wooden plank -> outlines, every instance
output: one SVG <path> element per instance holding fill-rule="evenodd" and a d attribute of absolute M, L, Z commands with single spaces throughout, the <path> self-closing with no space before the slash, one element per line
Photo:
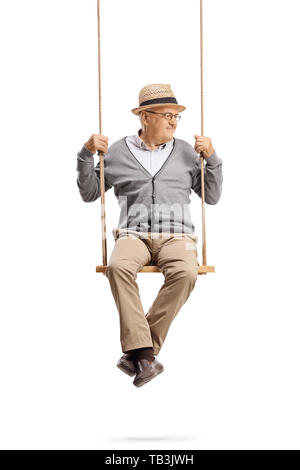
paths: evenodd
<path fill-rule="evenodd" d="M 146 273 L 144 272 L 152 273 L 161 272 L 161 271 L 157 266 L 151 265 L 146 265 L 139 271 L 137 272 L 142 273 Z M 209 272 L 215 272 L 215 267 L 213 266 L 199 266 L 198 269 L 198 274 L 205 274 Z M 96 265 L 96 272 L 105 273 L 106 271 L 107 266 L 102 266 L 98 265 L 97 267 Z"/>

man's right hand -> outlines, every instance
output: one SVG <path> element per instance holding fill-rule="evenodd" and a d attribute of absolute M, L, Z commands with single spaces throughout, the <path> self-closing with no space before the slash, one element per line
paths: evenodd
<path fill-rule="evenodd" d="M 93 134 L 89 139 L 84 145 L 90 152 L 94 153 L 98 150 L 102 151 L 103 153 L 107 153 L 108 149 L 108 142 L 109 138 L 106 136 L 99 134 Z"/>

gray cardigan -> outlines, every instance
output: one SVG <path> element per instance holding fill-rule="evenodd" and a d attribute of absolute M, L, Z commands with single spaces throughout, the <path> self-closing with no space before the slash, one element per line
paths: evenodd
<path fill-rule="evenodd" d="M 195 227 L 192 222 L 190 210 L 190 198 L 191 188 L 201 199 L 201 168 L 199 156 L 191 145 L 182 139 L 174 138 L 174 145 L 168 157 L 157 173 L 153 176 L 144 168 L 130 150 L 125 137 L 111 144 L 104 158 L 105 192 L 113 187 L 120 207 L 120 213 L 118 229 L 128 228 L 132 230 L 143 232 L 195 233 Z M 99 161 L 95 168 L 93 155 L 84 145 L 77 155 L 77 185 L 83 201 L 91 202 L 100 197 L 99 170 Z M 214 152 L 210 157 L 204 160 L 205 202 L 209 204 L 216 204 L 219 200 L 221 195 L 223 178 L 221 158 Z"/>

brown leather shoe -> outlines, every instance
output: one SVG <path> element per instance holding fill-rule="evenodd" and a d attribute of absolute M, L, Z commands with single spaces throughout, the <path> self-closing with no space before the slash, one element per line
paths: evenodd
<path fill-rule="evenodd" d="M 136 369 L 133 361 L 130 354 L 126 353 L 124 353 L 122 357 L 118 360 L 117 367 L 125 373 L 130 376 L 134 376 L 136 372 Z"/>
<path fill-rule="evenodd" d="M 142 386 L 143 385 L 151 380 L 162 372 L 163 372 L 164 368 L 162 364 L 155 358 L 152 362 L 146 359 L 142 359 L 137 362 L 136 373 L 135 380 L 134 378 L 133 384 L 138 387 Z"/>

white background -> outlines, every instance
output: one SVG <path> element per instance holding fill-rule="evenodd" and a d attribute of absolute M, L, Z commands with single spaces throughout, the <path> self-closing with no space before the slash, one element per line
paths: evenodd
<path fill-rule="evenodd" d="M 77 188 L 76 156 L 85 141 L 99 130 L 98 107 L 97 17 L 96 0 L 13 1 L 1 2 L 0 20 L 1 50 L 1 241 L 0 446 L 6 449 L 251 449 L 300 448 L 299 307 L 299 60 L 299 6 L 297 0 L 204 1 L 204 135 L 210 136 L 218 155 L 223 159 L 223 193 L 217 206 L 206 206 L 208 264 L 216 265 L 216 273 L 198 277 L 194 291 L 173 322 L 159 357 L 165 368 L 164 373 L 141 388 L 134 387 L 130 378 L 115 367 L 121 352 L 118 314 L 106 276 L 95 273 L 95 266 L 102 263 L 100 200 L 84 204 Z M 201 134 L 199 0 L 101 0 L 102 132 L 112 142 L 137 132 L 140 120 L 130 112 L 137 105 L 140 88 L 151 83 L 170 83 L 178 101 L 187 107 L 174 135 L 194 145 L 194 134 Z M 144 310 L 148 311 L 163 281 L 163 274 L 137 274 Z M 119 209 L 112 189 L 105 193 L 108 255 L 113 247 L 112 228 L 118 224 Z M 192 213 L 201 252 L 201 200 L 192 193 Z"/>

